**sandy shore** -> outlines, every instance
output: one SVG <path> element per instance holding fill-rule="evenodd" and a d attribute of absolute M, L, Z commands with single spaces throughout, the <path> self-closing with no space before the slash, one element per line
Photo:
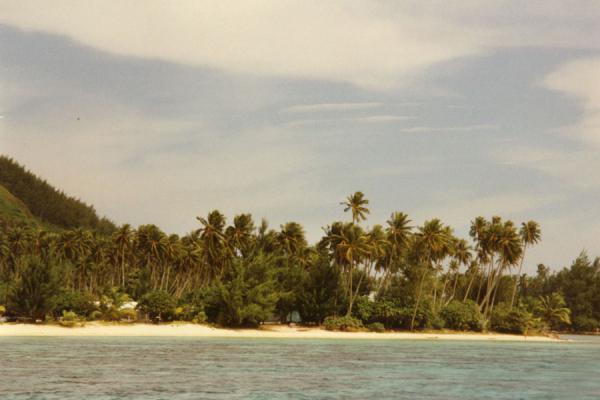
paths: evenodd
<path fill-rule="evenodd" d="M 109 337 L 122 336 L 131 337 L 140 336 L 171 337 L 204 337 L 227 338 L 287 338 L 300 339 L 304 338 L 321 339 L 395 339 L 446 340 L 474 340 L 546 342 L 560 341 L 557 339 L 540 336 L 526 336 L 490 333 L 446 333 L 440 332 L 428 333 L 392 332 L 383 333 L 363 332 L 334 332 L 316 328 L 293 327 L 273 325 L 266 326 L 261 329 L 241 329 L 237 330 L 216 328 L 210 326 L 191 324 L 166 324 L 162 325 L 140 324 L 114 324 L 88 323 L 85 327 L 69 328 L 53 325 L 4 324 L 0 324 L 0 337 L 13 336 L 84 336 Z"/>

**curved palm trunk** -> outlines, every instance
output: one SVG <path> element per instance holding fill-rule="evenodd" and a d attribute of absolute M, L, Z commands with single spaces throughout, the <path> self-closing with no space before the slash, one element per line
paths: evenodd
<path fill-rule="evenodd" d="M 472 285 L 473 282 L 476 274 L 474 273 L 473 273 L 470 278 L 469 283 L 465 292 L 464 299 L 463 297 L 463 301 L 464 303 L 467 299 L 469 295 Z"/>
<path fill-rule="evenodd" d="M 524 261 L 527 244 L 525 244 L 523 248 L 523 252 L 517 276 L 517 278 L 515 281 L 513 288 L 511 300 L 510 309 L 512 310 L 514 304 L 517 288 L 518 281 L 521 275 L 523 265 Z"/>

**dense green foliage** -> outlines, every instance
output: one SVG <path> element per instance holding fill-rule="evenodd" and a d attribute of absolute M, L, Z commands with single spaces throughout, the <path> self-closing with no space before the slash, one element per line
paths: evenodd
<path fill-rule="evenodd" d="M 302 226 L 292 221 L 272 230 L 264 220 L 257 226 L 249 214 L 236 215 L 230 224 L 218 210 L 198 219 L 200 228 L 184 236 L 164 234 L 156 225 L 143 225 L 135 229 L 125 224 L 107 235 L 106 230 L 88 229 L 95 224 L 83 218 L 70 230 L 48 230 L 38 226 L 7 222 L 0 224 L 0 306 L 5 307 L 7 317 L 71 319 L 131 320 L 138 317 L 130 302 L 137 301 L 137 309 L 150 320 L 208 322 L 231 326 L 254 326 L 269 321 L 293 322 L 298 315 L 305 324 L 323 324 L 329 329 L 343 330 L 420 329 L 485 330 L 519 333 L 543 330 L 596 330 L 600 319 L 600 260 L 591 261 L 583 254 L 569 267 L 553 274 L 541 264 L 535 277 L 521 274 L 526 249 L 541 241 L 539 226 L 531 220 L 519 226 L 498 217 L 473 219 L 470 232 L 471 242 L 456 237 L 450 227 L 435 218 L 415 228 L 406 214 L 394 212 L 384 225 L 362 226 L 369 212 L 368 201 L 359 191 L 342 204 L 350 214 L 350 221 L 336 221 L 327 226 L 320 241 L 312 246 L 307 243 Z"/>
<path fill-rule="evenodd" d="M 29 212 L 40 220 L 47 222 L 58 227 L 67 228 L 74 228 L 83 227 L 108 232 L 114 229 L 114 225 L 106 219 L 98 217 L 93 207 L 56 189 L 46 182 L 27 170 L 12 159 L 5 156 L 0 156 L 0 215 L 6 218 L 16 219 L 20 221 L 26 220 Z M 17 206 L 7 193 L 3 193 L 4 188 L 21 202 L 26 208 Z"/>
<path fill-rule="evenodd" d="M 330 316 L 325 319 L 323 324 L 325 329 L 335 331 L 357 331 L 364 327 L 361 320 L 357 318 L 350 316 Z"/>

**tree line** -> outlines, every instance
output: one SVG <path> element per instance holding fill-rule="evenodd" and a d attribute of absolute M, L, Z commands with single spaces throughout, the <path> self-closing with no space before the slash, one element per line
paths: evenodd
<path fill-rule="evenodd" d="M 600 325 L 600 260 L 591 261 L 584 253 L 570 267 L 554 273 L 541 264 L 533 277 L 522 273 L 527 250 L 541 240 L 540 226 L 533 220 L 519 225 L 496 216 L 490 218 L 478 217 L 471 222 L 470 240 L 456 237 L 451 227 L 434 218 L 416 227 L 405 213 L 393 212 L 385 223 L 367 227 L 368 201 L 361 192 L 356 192 L 341 203 L 349 215 L 348 221 L 337 221 L 325 226 L 322 238 L 314 245 L 308 245 L 303 227 L 298 222 L 288 222 L 276 229 L 270 228 L 266 221 L 255 222 L 250 214 L 239 214 L 228 224 L 224 215 L 216 210 L 198 219 L 198 228 L 185 236 L 168 235 L 154 225 L 142 225 L 136 229 L 124 224 L 108 234 L 80 227 L 56 232 L 4 222 L 0 227 L 0 302 L 7 316 L 40 319 L 59 318 L 67 313 L 86 319 L 120 320 L 128 316 L 121 306 L 132 299 L 138 302 L 138 308 L 153 318 L 215 323 L 227 326 L 252 326 L 271 320 L 286 322 L 300 318 L 304 324 L 322 324 L 331 329 L 446 329 L 525 333 L 529 331 L 558 330 L 595 331 Z"/>

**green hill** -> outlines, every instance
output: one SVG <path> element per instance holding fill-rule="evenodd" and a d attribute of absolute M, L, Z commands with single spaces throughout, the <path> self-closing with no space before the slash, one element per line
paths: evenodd
<path fill-rule="evenodd" d="M 93 206 L 87 204 L 77 198 L 67 195 L 25 168 L 9 157 L 0 155 L 0 218 L 14 222 L 23 222 L 50 227 L 70 229 L 77 228 L 86 228 L 105 233 L 109 233 L 115 229 L 114 224 L 107 219 L 98 216 Z"/>
<path fill-rule="evenodd" d="M 0 184 L 0 219 L 20 223 L 24 223 L 36 225 L 39 225 L 39 221 L 33 216 L 25 204 L 13 195 L 4 187 Z"/>

